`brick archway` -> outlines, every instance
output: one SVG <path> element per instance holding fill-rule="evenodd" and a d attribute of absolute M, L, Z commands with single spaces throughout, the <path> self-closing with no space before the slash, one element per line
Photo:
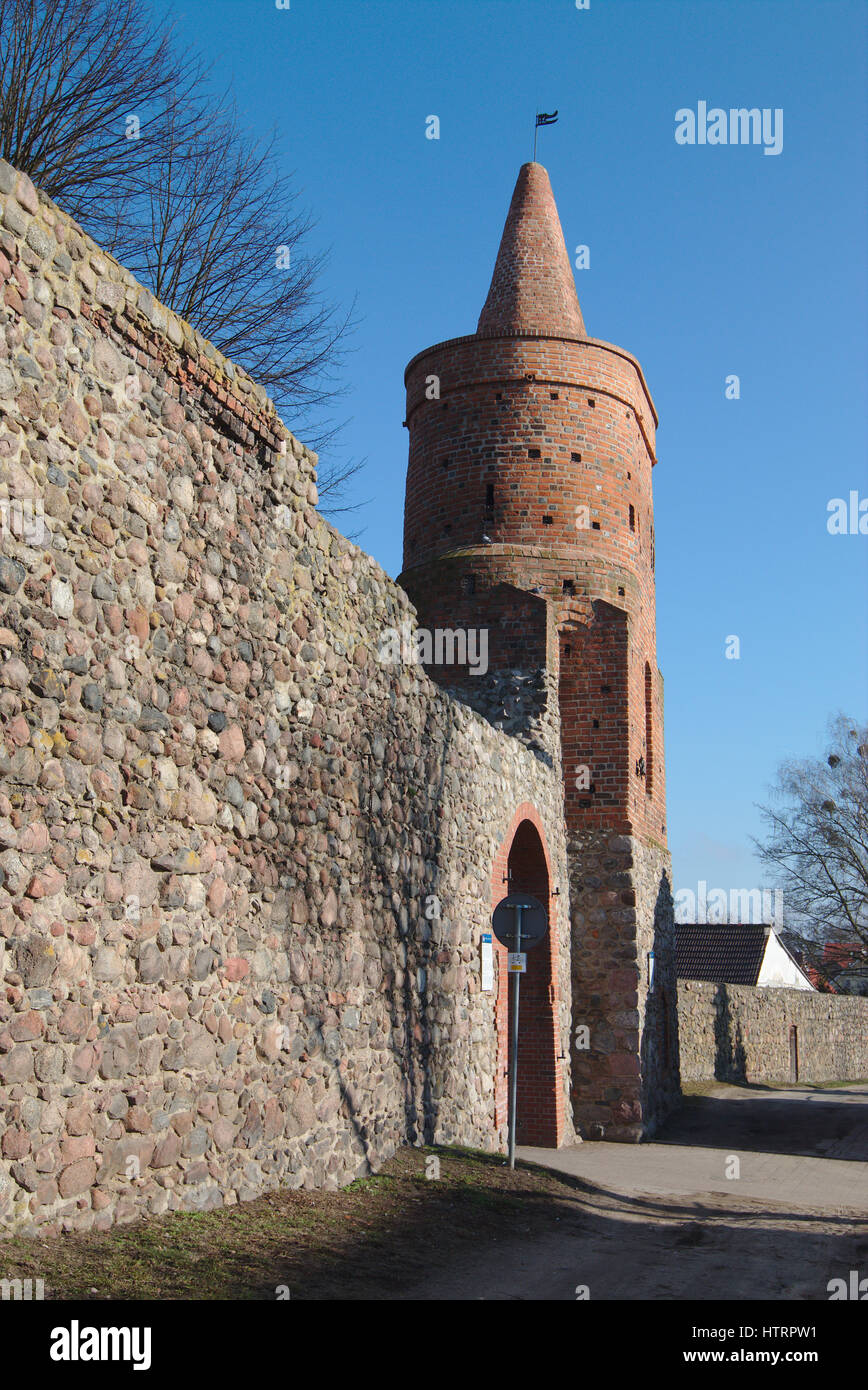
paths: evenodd
<path fill-rule="evenodd" d="M 492 876 L 492 907 L 510 891 L 527 891 L 540 900 L 548 910 L 550 929 L 544 942 L 528 952 L 528 967 L 521 984 L 516 1143 L 557 1148 L 563 1138 L 564 1106 L 561 1083 L 557 1025 L 558 995 L 556 898 L 551 896 L 551 866 L 541 819 L 532 803 L 521 803 L 494 861 Z M 495 1122 L 498 1130 L 507 1125 L 510 1015 L 513 984 L 508 980 L 506 949 L 494 941 L 498 972 L 496 1014 L 498 1060 L 495 1099 Z"/>

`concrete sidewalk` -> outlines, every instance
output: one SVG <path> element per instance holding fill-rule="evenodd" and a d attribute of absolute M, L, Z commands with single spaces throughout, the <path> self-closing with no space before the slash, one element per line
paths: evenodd
<path fill-rule="evenodd" d="M 868 1086 L 859 1084 L 822 1092 L 795 1088 L 783 1092 L 719 1085 L 706 1095 L 686 1097 L 684 1106 L 651 1142 L 639 1144 L 588 1142 L 559 1150 L 522 1147 L 516 1153 L 523 1159 L 555 1171 L 570 1174 L 620 1194 L 648 1193 L 684 1196 L 717 1193 L 835 1215 L 843 1211 L 868 1212 L 868 1094 Z"/>

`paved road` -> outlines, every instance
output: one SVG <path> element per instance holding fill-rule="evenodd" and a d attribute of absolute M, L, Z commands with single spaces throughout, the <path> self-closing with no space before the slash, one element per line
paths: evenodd
<path fill-rule="evenodd" d="M 652 1143 L 636 1145 L 589 1143 L 559 1151 L 521 1148 L 518 1156 L 572 1176 L 575 1195 L 554 1205 L 551 1228 L 540 1238 L 510 1233 L 403 1296 L 416 1299 L 509 1300 L 574 1300 L 586 1288 L 591 1299 L 704 1300 L 828 1300 L 828 1282 L 855 1269 L 868 1273 L 868 1086 L 843 1086 L 833 1091 L 770 1091 L 720 1086 L 711 1095 L 691 1097 Z M 729 1157 L 739 1159 L 739 1178 L 726 1178 L 725 1163 Z"/>
<path fill-rule="evenodd" d="M 523 1147 L 516 1152 L 524 1159 L 619 1192 L 680 1195 L 719 1193 L 779 1203 L 816 1212 L 837 1213 L 845 1209 L 868 1215 L 868 1086 L 858 1084 L 827 1091 L 746 1089 L 720 1085 L 711 1095 L 690 1097 L 652 1142 L 642 1144 L 586 1143 L 557 1151 Z"/>

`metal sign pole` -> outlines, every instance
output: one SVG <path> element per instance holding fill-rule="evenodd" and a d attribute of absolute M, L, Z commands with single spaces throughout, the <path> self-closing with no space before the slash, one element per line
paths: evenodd
<path fill-rule="evenodd" d="M 498 942 L 507 949 L 507 973 L 515 976 L 510 1033 L 512 1051 L 509 1072 L 508 1164 L 512 1170 L 515 1165 L 515 1145 L 517 1121 L 517 1066 L 519 1035 L 520 977 L 526 968 L 527 952 L 541 942 L 548 932 L 547 908 L 538 900 L 528 893 L 510 893 L 497 904 L 492 915 L 492 931 Z"/>
<path fill-rule="evenodd" d="M 517 1084 L 517 1059 L 519 1022 L 520 972 L 514 974 L 514 987 L 512 1021 L 512 1051 L 510 1077 L 509 1168 L 514 1170 L 515 1156 L 516 1108 Z M 515 952 L 521 952 L 521 936 L 522 904 L 516 904 L 515 909 L 516 918 L 515 943 Z"/>

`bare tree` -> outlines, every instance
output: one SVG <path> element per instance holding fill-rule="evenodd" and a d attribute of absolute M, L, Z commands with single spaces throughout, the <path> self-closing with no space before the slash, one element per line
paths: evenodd
<path fill-rule="evenodd" d="M 267 389 L 289 426 L 312 447 L 331 454 L 320 461 L 320 495 L 326 511 L 353 509 L 336 505 L 365 461 L 338 461 L 334 456 L 339 426 L 322 417 L 344 391 L 336 372 L 343 359 L 353 310 L 341 315 L 317 293 L 326 257 L 305 250 L 313 226 L 282 168 L 275 137 L 263 145 L 245 135 L 228 95 L 213 92 L 201 59 L 176 49 L 167 25 L 155 22 L 138 0 L 0 0 L 0 155 L 25 172 L 170 307 Z"/>
<path fill-rule="evenodd" d="M 115 208 L 113 252 L 153 289 L 154 293 L 240 365 L 274 397 L 280 407 L 297 411 L 319 406 L 340 392 L 332 377 L 340 346 L 350 324 L 350 313 L 339 319 L 317 296 L 316 283 L 325 263 L 325 255 L 309 256 L 299 250 L 312 228 L 311 218 L 296 209 L 297 195 L 279 169 L 274 141 L 259 147 L 239 130 L 234 112 L 214 101 L 198 109 L 192 122 L 187 111 L 170 110 L 157 129 L 155 154 L 144 177 L 145 186 L 134 197 L 122 195 Z"/>
<path fill-rule="evenodd" d="M 0 154 L 15 167 L 24 171 L 77 220 L 97 234 L 105 224 L 105 198 L 118 189 L 137 190 L 148 165 L 149 140 L 170 111 L 180 111 L 206 75 L 202 64 L 188 54 L 173 53 L 166 26 L 151 27 L 135 0 L 0 0 Z"/>
<path fill-rule="evenodd" d="M 840 714 L 830 725 L 826 761 L 814 759 L 791 760 L 781 765 L 773 795 L 776 805 L 759 807 L 769 833 L 763 842 L 753 840 L 760 858 L 776 871 L 789 911 L 807 934 L 818 939 L 859 942 L 868 949 L 868 728 Z"/>

